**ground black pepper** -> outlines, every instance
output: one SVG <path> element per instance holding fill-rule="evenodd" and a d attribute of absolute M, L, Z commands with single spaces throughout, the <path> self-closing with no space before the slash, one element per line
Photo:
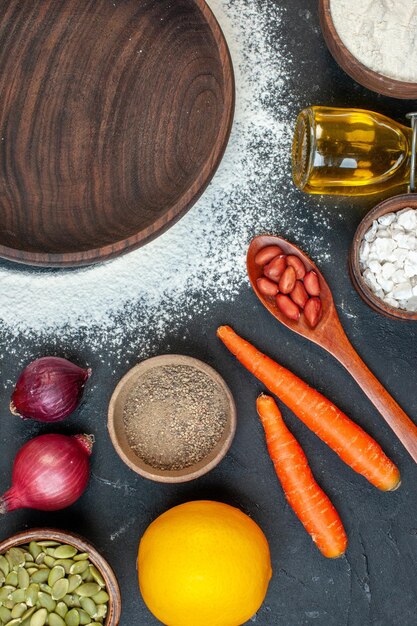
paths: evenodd
<path fill-rule="evenodd" d="M 169 365 L 156 367 L 142 375 L 131 390 L 124 409 L 124 423 L 129 444 L 135 453 L 144 461 L 155 468 L 169 470 L 180 470 L 191 466 L 205 458 L 221 438 L 225 428 L 227 419 L 227 407 L 224 393 L 220 386 L 205 373 L 192 366 L 186 365 Z"/>

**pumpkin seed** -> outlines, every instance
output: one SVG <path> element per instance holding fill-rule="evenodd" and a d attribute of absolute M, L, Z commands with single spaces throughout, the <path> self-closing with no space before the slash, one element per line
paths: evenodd
<path fill-rule="evenodd" d="M 65 623 L 61 616 L 55 613 L 50 613 L 48 619 L 48 625 L 51 626 L 65 626 Z"/>
<path fill-rule="evenodd" d="M 66 626 L 79 626 L 80 622 L 80 618 L 77 609 L 73 608 L 66 614 L 65 619 Z"/>
<path fill-rule="evenodd" d="M 82 597 L 91 597 L 96 594 L 100 591 L 100 587 L 97 583 L 89 582 L 81 585 L 77 589 L 77 594 Z"/>
<path fill-rule="evenodd" d="M 102 604 L 97 606 L 97 613 L 93 616 L 97 619 L 98 618 L 105 618 L 107 614 L 107 606 L 106 604 Z"/>
<path fill-rule="evenodd" d="M 73 574 L 75 575 L 70 575 L 68 579 L 69 581 L 69 588 L 68 593 L 73 593 L 82 583 L 82 577 L 77 574 Z"/>
<path fill-rule="evenodd" d="M 83 561 L 78 561 L 73 564 L 70 569 L 70 574 L 81 574 L 89 569 L 89 562 L 86 560 L 81 560 Z"/>
<path fill-rule="evenodd" d="M 12 610 L 15 604 L 15 601 L 9 598 L 3 602 L 3 605 L 10 610 Z"/>
<path fill-rule="evenodd" d="M 86 560 L 89 559 L 89 554 L 85 552 L 84 553 L 80 553 L 74 556 L 73 559 L 76 561 Z"/>
<path fill-rule="evenodd" d="M 7 626 L 16 626 L 21 624 L 21 618 L 15 618 L 10 621 Z"/>
<path fill-rule="evenodd" d="M 48 613 L 54 611 L 56 607 L 56 603 L 54 599 L 48 594 L 44 592 L 40 591 L 38 595 L 38 601 L 41 607 L 47 609 Z"/>
<path fill-rule="evenodd" d="M 45 583 L 48 579 L 50 571 L 49 569 L 39 569 L 38 571 L 31 575 L 31 582 L 36 583 Z"/>
<path fill-rule="evenodd" d="M 92 576 L 89 568 L 87 568 L 81 575 L 82 578 L 84 582 L 94 582 L 94 580 Z"/>
<path fill-rule="evenodd" d="M 92 576 L 96 583 L 100 585 L 100 587 L 105 587 L 105 582 L 103 577 L 99 571 L 94 565 L 90 565 L 89 568 Z"/>
<path fill-rule="evenodd" d="M 61 600 L 68 593 L 69 583 L 68 579 L 64 578 L 60 578 L 62 579 L 57 580 L 53 586 L 52 589 L 52 598 L 55 600 Z"/>
<path fill-rule="evenodd" d="M 1 605 L 0 610 L 0 618 L 2 622 L 7 623 L 11 620 L 11 611 L 5 607 Z"/>
<path fill-rule="evenodd" d="M 55 611 L 60 617 L 64 618 L 68 611 L 68 608 L 64 601 L 59 601 L 55 609 Z"/>
<path fill-rule="evenodd" d="M 50 568 L 53 568 L 55 564 L 55 560 L 52 556 L 46 555 L 44 559 L 44 563 Z"/>
<path fill-rule="evenodd" d="M 95 603 L 91 598 L 92 597 L 81 597 L 80 602 L 82 609 L 87 612 L 90 616 L 91 618 L 95 617 L 97 611 L 97 607 Z"/>
<path fill-rule="evenodd" d="M 91 619 L 87 612 L 86 612 L 82 609 L 78 609 L 79 616 L 80 620 L 80 626 L 84 626 L 90 623 Z"/>
<path fill-rule="evenodd" d="M 26 592 L 25 597 L 25 601 L 28 606 L 31 607 L 35 606 L 38 599 L 39 589 L 39 585 L 35 583 L 31 583 L 27 589 Z"/>
<path fill-rule="evenodd" d="M 12 586 L 17 587 L 18 583 L 18 577 L 17 572 L 13 571 L 11 571 L 6 577 L 5 581 L 7 585 L 11 585 Z"/>
<path fill-rule="evenodd" d="M 0 602 L 4 603 L 4 601 L 5 601 L 10 597 L 11 593 L 15 591 L 15 587 L 10 585 L 6 585 L 1 588 L 0 589 Z"/>
<path fill-rule="evenodd" d="M 36 565 L 35 567 L 31 567 L 27 569 L 27 571 L 29 575 L 30 576 L 36 572 L 37 570 L 38 572 L 38 568 Z"/>
<path fill-rule="evenodd" d="M 26 569 L 22 567 L 20 567 L 17 574 L 18 580 L 18 586 L 22 589 L 26 589 L 29 587 L 30 581 L 30 577 Z"/>
<path fill-rule="evenodd" d="M 21 618 L 26 611 L 27 610 L 27 606 L 26 604 L 22 602 L 23 603 L 19 603 L 14 606 L 11 612 L 11 617 L 14 618 Z"/>
<path fill-rule="evenodd" d="M 92 598 L 96 604 L 104 604 L 108 602 L 109 600 L 109 595 L 104 590 L 100 590 L 97 595 L 92 596 Z"/>
<path fill-rule="evenodd" d="M 0 569 L 6 577 L 8 575 L 10 571 L 10 567 L 8 562 L 4 555 L 0 555 Z"/>
<path fill-rule="evenodd" d="M 65 577 L 65 570 L 62 566 L 56 565 L 51 569 L 48 579 L 48 585 L 52 588 L 57 581 Z"/>
<path fill-rule="evenodd" d="M 57 559 L 70 559 L 74 557 L 77 553 L 77 549 L 74 546 L 66 544 L 62 544 L 64 545 L 61 545 L 56 548 L 53 556 Z"/>
<path fill-rule="evenodd" d="M 44 548 L 58 546 L 59 544 L 60 543 L 52 540 L 42 540 L 44 541 L 39 541 L 37 542 L 39 546 L 41 546 Z"/>
<path fill-rule="evenodd" d="M 28 562 L 34 562 L 34 558 L 30 552 L 25 551 L 25 561 Z"/>
<path fill-rule="evenodd" d="M 45 608 L 41 608 L 32 615 L 30 619 L 30 626 L 43 626 L 46 624 L 47 618 L 48 616 L 47 611 Z"/>
<path fill-rule="evenodd" d="M 22 616 L 22 619 L 23 621 L 28 620 L 37 609 L 37 607 L 31 607 L 33 608 L 29 608 Z"/>
<path fill-rule="evenodd" d="M 77 594 L 67 594 L 63 599 L 63 600 L 69 608 L 73 608 L 73 607 L 77 608 L 80 607 L 80 600 Z"/>
<path fill-rule="evenodd" d="M 21 589 L 17 589 L 10 594 L 10 599 L 15 603 L 17 603 L 24 602 L 25 598 L 25 590 Z"/>
<path fill-rule="evenodd" d="M 42 551 L 42 552 L 38 554 L 38 555 L 35 559 L 35 563 L 39 565 L 43 563 L 44 561 L 45 556 L 45 552 Z"/>
<path fill-rule="evenodd" d="M 6 553 L 6 558 L 9 563 L 10 569 L 13 569 L 17 570 L 17 568 L 24 565 L 25 561 L 25 554 L 22 549 L 15 547 L 11 547 Z"/>
<path fill-rule="evenodd" d="M 47 584 L 45 583 L 41 583 L 40 586 L 40 590 L 48 594 L 49 595 L 51 595 L 52 591 L 51 587 Z"/>
<path fill-rule="evenodd" d="M 67 576 L 70 572 L 70 569 L 74 562 L 72 559 L 60 559 L 55 562 L 56 567 L 58 565 L 59 565 L 63 567 L 65 571 L 65 572 Z"/>
<path fill-rule="evenodd" d="M 34 560 L 42 551 L 42 549 L 37 542 L 33 541 L 29 543 L 29 551 L 33 558 Z"/>

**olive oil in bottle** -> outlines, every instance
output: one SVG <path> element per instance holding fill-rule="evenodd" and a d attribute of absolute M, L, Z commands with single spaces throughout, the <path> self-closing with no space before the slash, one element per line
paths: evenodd
<path fill-rule="evenodd" d="M 295 184 L 305 192 L 316 194 L 362 195 L 381 192 L 394 188 L 402 188 L 406 190 L 410 181 L 412 129 L 399 124 L 380 114 L 359 109 L 348 109 L 325 107 L 311 107 L 302 111 L 297 119 L 292 152 L 293 176 Z"/>

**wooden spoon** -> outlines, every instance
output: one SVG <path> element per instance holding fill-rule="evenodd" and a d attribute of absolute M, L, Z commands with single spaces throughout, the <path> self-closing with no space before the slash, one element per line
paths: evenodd
<path fill-rule="evenodd" d="M 331 291 L 321 272 L 309 258 L 296 246 L 280 237 L 268 235 L 261 235 L 254 238 L 249 247 L 247 257 L 247 268 L 250 281 L 255 292 L 265 307 L 283 324 L 293 331 L 322 347 L 335 357 L 349 372 L 381 414 L 407 450 L 413 459 L 417 462 L 417 427 L 367 367 L 351 344 L 343 329 L 335 307 Z M 314 330 L 307 324 L 303 315 L 297 322 L 286 318 L 277 307 L 274 298 L 269 298 L 260 293 L 256 282 L 263 274 L 262 267 L 255 264 L 255 256 L 262 248 L 272 245 L 279 245 L 285 253 L 298 256 L 303 262 L 307 271 L 314 270 L 319 277 L 323 310 L 322 319 Z"/>

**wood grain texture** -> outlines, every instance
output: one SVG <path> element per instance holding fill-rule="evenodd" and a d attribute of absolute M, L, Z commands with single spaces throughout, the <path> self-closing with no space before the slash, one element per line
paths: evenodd
<path fill-rule="evenodd" d="M 332 55 L 336 61 L 349 76 L 367 88 L 375 92 L 398 99 L 412 99 L 417 98 L 417 83 L 396 80 L 382 75 L 370 69 L 359 61 L 348 49 L 342 41 L 335 27 L 332 17 L 330 7 L 331 0 L 319 0 L 319 14 L 321 27 L 325 41 Z"/>
<path fill-rule="evenodd" d="M 407 207 L 417 209 L 417 194 L 402 194 L 386 200 L 377 205 L 363 218 L 358 227 L 354 236 L 349 256 L 349 267 L 352 281 L 359 294 L 366 303 L 376 311 L 383 314 L 388 317 L 396 319 L 413 321 L 417 321 L 417 312 L 406 311 L 392 307 L 387 304 L 375 295 L 373 291 L 367 285 L 363 278 L 359 262 L 360 248 L 365 234 L 372 225 L 373 221 L 388 213 L 397 211 Z"/>
<path fill-rule="evenodd" d="M 141 245 L 173 223 L 195 202 L 213 176 L 223 154 L 231 128 L 234 105 L 234 82 L 231 61 L 223 35 L 213 15 L 203 0 L 24 0 L 3 0 L 0 7 L 0 255 L 11 260 L 34 264 L 55 266 L 88 264 L 111 257 Z"/>
<path fill-rule="evenodd" d="M 115 575 L 109 564 L 93 546 L 83 538 L 71 532 L 48 528 L 37 528 L 20 532 L 0 542 L 0 554 L 4 554 L 10 548 L 36 541 L 50 540 L 65 544 L 73 545 L 81 553 L 86 552 L 90 555 L 90 560 L 101 573 L 106 583 L 106 589 L 109 596 L 108 609 L 107 616 L 103 626 L 118 626 L 121 614 L 121 595 L 119 586 Z"/>
<path fill-rule="evenodd" d="M 352 346 L 342 327 L 333 299 L 331 291 L 323 275 L 307 255 L 295 245 L 280 237 L 269 235 L 260 235 L 252 240 L 248 250 L 247 259 L 247 266 L 250 282 L 256 294 L 264 306 L 283 324 L 298 334 L 320 346 L 335 357 L 348 371 L 380 413 L 407 450 L 415 462 L 417 462 L 417 427 L 369 369 Z M 262 276 L 263 268 L 255 264 L 255 256 L 263 248 L 270 245 L 277 245 L 281 247 L 285 254 L 292 254 L 298 256 L 304 263 L 307 271 L 314 270 L 319 278 L 321 290 L 320 296 L 322 301 L 323 315 L 321 320 L 315 329 L 311 329 L 302 316 L 298 322 L 293 321 L 285 317 L 276 306 L 274 298 L 266 298 L 258 290 L 256 280 Z"/>

